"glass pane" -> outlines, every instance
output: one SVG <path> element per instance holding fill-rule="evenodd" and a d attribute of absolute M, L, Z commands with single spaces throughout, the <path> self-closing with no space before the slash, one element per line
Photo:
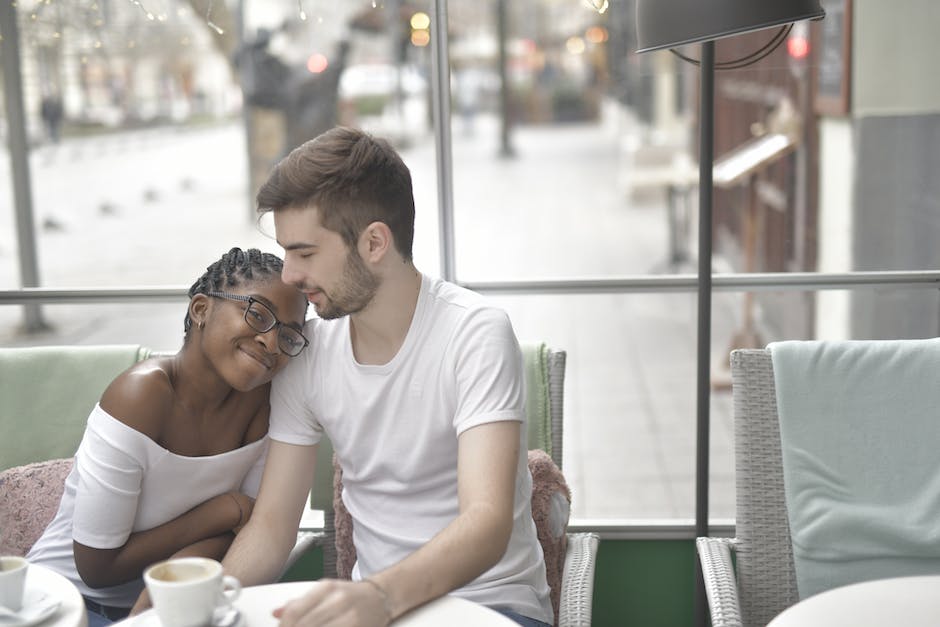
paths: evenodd
<path fill-rule="evenodd" d="M 567 351 L 564 397 L 564 471 L 573 493 L 573 516 L 597 518 L 691 518 L 693 508 L 691 486 L 694 473 L 695 422 L 694 295 L 642 295 L 548 296 L 502 296 L 493 299 L 508 310 L 521 343 L 546 342 L 552 349 Z"/>
<path fill-rule="evenodd" d="M 301 3 L 243 2 L 244 37 L 238 37 L 236 5 L 216 1 L 208 14 L 204 3 L 175 2 L 18 3 L 23 75 L 23 97 L 32 148 L 29 155 L 37 269 L 41 286 L 94 286 L 187 285 L 230 246 L 253 247 L 280 254 L 269 219 L 259 224 L 252 197 L 273 164 L 291 148 L 338 123 L 361 126 L 392 140 L 412 167 L 419 211 L 417 258 L 430 260 L 422 269 L 434 275 L 438 270 L 435 161 L 429 109 L 429 47 L 412 44 L 410 17 L 427 9 L 422 5 L 397 2 L 335 2 L 305 0 Z M 10 158 L 3 150 L 0 165 L 8 174 L 0 176 L 0 253 L 0 288 L 18 288 L 22 282 Z M 42 101 L 61 100 L 63 115 L 54 131 L 42 128 Z M 1 338 L 18 331 L 21 311 L 15 307 L 0 310 Z M 47 308 L 48 323 L 68 325 L 59 308 Z"/>
<path fill-rule="evenodd" d="M 492 2 L 469 5 L 455 3 L 451 10 L 454 119 L 453 123 L 458 266 L 462 280 L 692 271 L 696 254 L 699 68 L 666 51 L 636 55 L 633 1 L 622 0 L 600 14 L 584 2 Z M 716 270 L 742 272 L 910 270 L 940 267 L 940 249 L 933 245 L 940 230 L 937 136 L 940 87 L 923 83 L 939 45 L 914 2 L 902 2 L 897 12 L 882 3 L 826 2 L 830 15 L 822 23 L 798 24 L 790 31 L 771 29 L 719 40 L 716 55 L 720 66 L 736 66 L 716 72 L 714 237 Z M 482 239 L 490 245 L 486 263 L 466 251 Z M 776 39 L 782 44 L 755 62 L 754 54 Z M 678 51 L 696 61 L 697 45 Z M 901 32 L 889 25 L 902 22 L 912 27 Z M 501 228 L 491 228 L 493 216 L 501 218 Z"/>
<path fill-rule="evenodd" d="M 489 1 L 480 3 L 452 3 L 450 10 L 450 52 L 453 112 L 452 124 L 457 268 L 460 280 L 559 278 L 648 272 L 662 262 L 667 240 L 665 213 L 654 207 L 632 207 L 616 183 L 623 166 L 621 145 L 625 135 L 626 111 L 609 98 L 607 43 L 609 36 L 606 16 L 587 8 L 587 3 Z"/>

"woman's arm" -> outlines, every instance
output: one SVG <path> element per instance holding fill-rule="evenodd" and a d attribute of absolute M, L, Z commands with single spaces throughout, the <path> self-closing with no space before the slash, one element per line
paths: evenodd
<path fill-rule="evenodd" d="M 140 577 L 147 566 L 184 550 L 205 550 L 219 546 L 218 536 L 228 536 L 247 522 L 253 507 L 253 499 L 237 492 L 226 492 L 210 499 L 172 520 L 151 529 L 131 534 L 125 544 L 118 548 L 110 549 L 100 549 L 73 542 L 73 548 L 77 569 L 84 582 L 90 587 L 95 588 L 117 585 Z M 218 554 L 220 558 L 228 547 L 227 543 Z"/>

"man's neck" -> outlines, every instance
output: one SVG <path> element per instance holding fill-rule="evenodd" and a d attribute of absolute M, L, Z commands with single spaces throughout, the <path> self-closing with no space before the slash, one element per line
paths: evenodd
<path fill-rule="evenodd" d="M 353 353 L 358 363 L 369 365 L 381 365 L 390 362 L 400 349 L 409 331 L 416 308 L 421 285 L 422 277 L 412 263 L 407 262 L 397 271 L 386 274 L 372 302 L 362 311 L 350 316 L 350 331 Z"/>

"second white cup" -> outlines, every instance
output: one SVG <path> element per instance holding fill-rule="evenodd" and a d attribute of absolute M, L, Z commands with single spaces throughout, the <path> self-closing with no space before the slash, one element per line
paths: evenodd
<path fill-rule="evenodd" d="M 16 556 L 1 556 L 0 561 L 0 606 L 15 612 L 19 611 L 22 606 L 28 562 L 24 558 Z"/>
<path fill-rule="evenodd" d="M 218 561 L 200 557 L 188 557 L 169 560 L 152 565 L 144 573 L 144 579 L 151 601 L 163 627 L 201 627 L 211 624 L 214 614 L 218 608 L 229 606 L 240 595 L 241 585 L 235 577 L 224 575 L 222 566 Z"/>

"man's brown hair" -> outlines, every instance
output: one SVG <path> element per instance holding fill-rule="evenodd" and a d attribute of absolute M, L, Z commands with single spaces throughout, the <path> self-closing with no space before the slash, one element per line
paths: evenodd
<path fill-rule="evenodd" d="M 392 233 L 397 250 L 407 261 L 412 259 L 415 209 L 410 171 L 390 143 L 358 129 L 339 126 L 327 131 L 296 148 L 274 167 L 266 182 L 260 187 L 256 199 L 259 212 L 276 211 L 286 208 L 316 207 L 322 226 L 339 234 L 350 248 L 354 248 L 363 229 L 373 221 L 385 222 Z"/>

